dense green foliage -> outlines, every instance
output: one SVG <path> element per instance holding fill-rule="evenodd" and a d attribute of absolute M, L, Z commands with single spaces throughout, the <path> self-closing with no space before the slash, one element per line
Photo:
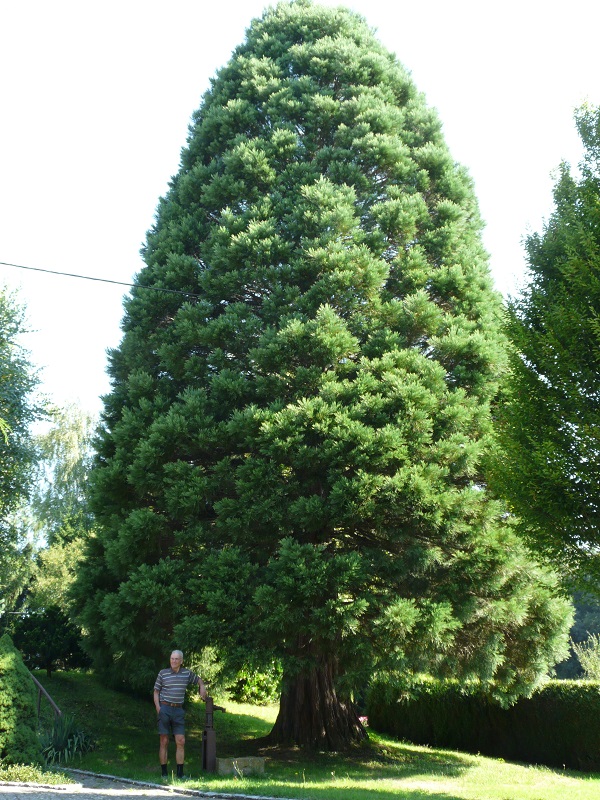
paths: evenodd
<path fill-rule="evenodd" d="M 36 418 L 36 410 L 31 400 L 31 393 L 38 382 L 26 353 L 19 343 L 19 336 L 24 331 L 23 312 L 13 297 L 4 290 L 0 290 L 0 393 L 0 418 L 4 425 L 0 437 L 0 519 L 5 521 L 8 514 L 16 509 L 30 483 L 29 471 L 33 458 L 32 446 L 29 424 Z"/>
<path fill-rule="evenodd" d="M 34 553 L 33 548 L 26 538 L 26 530 L 14 525 L 12 520 L 5 524 L 0 523 L 0 586 L 0 633 L 11 631 L 15 616 L 20 612 L 14 610 L 22 605 L 24 594 L 28 584 L 35 570 Z"/>
<path fill-rule="evenodd" d="M 412 742 L 534 763 L 592 771 L 600 771 L 600 683 L 579 681 L 551 681 L 541 687 L 529 698 L 521 698 L 512 707 L 504 708 L 486 693 L 474 687 L 431 680 L 415 684 L 403 691 L 383 682 L 374 685 L 369 702 L 369 721 L 378 730 Z"/>
<path fill-rule="evenodd" d="M 555 209 L 542 233 L 527 237 L 529 281 L 521 296 L 512 302 L 509 332 L 515 347 L 509 401 L 504 411 L 502 434 L 505 457 L 499 476 L 502 489 L 509 497 L 531 542 L 565 566 L 578 570 L 584 579 L 600 568 L 600 400 L 598 391 L 600 365 L 600 110 L 584 106 L 576 113 L 576 122 L 585 150 L 578 174 L 573 174 L 568 165 L 562 163 L 554 192 Z"/>
<path fill-rule="evenodd" d="M 36 694 L 34 684 L 28 671 L 24 665 L 21 657 L 7 633 L 0 637 L 0 762 L 7 764 L 41 764 L 41 750 L 37 735 Z"/>
<path fill-rule="evenodd" d="M 13 639 L 15 645 L 21 653 L 28 669 L 45 669 L 49 678 L 55 669 L 71 669 L 89 665 L 89 659 L 81 648 L 81 632 L 63 611 L 56 605 L 49 605 L 42 609 L 24 614 L 14 626 Z"/>
<path fill-rule="evenodd" d="M 281 692 L 282 671 L 280 665 L 273 664 L 262 670 L 253 669 L 251 665 L 243 668 L 237 674 L 234 682 L 227 687 L 227 693 L 232 700 L 241 703 L 248 703 L 256 705 L 264 705 L 277 702 Z"/>
<path fill-rule="evenodd" d="M 23 311 L 12 296 L 0 287 L 0 529 L 0 631 L 7 628 L 6 613 L 14 609 L 29 578 L 32 567 L 31 553 L 26 541 L 25 533 L 14 517 L 14 513 L 27 495 L 31 483 L 32 465 L 35 459 L 29 428 L 37 413 L 31 394 L 38 381 L 25 351 L 19 343 L 19 336 L 24 330 Z"/>
<path fill-rule="evenodd" d="M 267 11 L 217 76 L 193 119 L 187 148 L 143 250 L 146 263 L 126 304 L 123 344 L 111 354 L 112 391 L 106 400 L 97 468 L 92 476 L 93 506 L 99 524 L 76 588 L 94 664 L 114 679 L 147 692 L 173 643 L 196 652 L 211 644 L 228 670 L 277 659 L 284 667 L 281 712 L 274 733 L 275 740 L 334 748 L 364 734 L 348 698 L 378 668 L 422 669 L 497 680 L 509 694 L 530 690 L 564 649 L 569 607 L 556 598 L 555 579 L 534 564 L 486 491 L 480 463 L 491 438 L 491 407 L 505 361 L 500 299 L 492 289 L 471 180 L 448 153 L 438 120 L 395 57 L 382 48 L 362 19 L 345 9 L 330 10 L 302 0 Z"/>

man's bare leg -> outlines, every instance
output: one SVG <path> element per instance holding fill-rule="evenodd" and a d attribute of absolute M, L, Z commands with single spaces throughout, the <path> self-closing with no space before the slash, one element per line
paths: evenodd
<path fill-rule="evenodd" d="M 175 735 L 176 751 L 177 777 L 182 777 L 183 773 L 184 757 L 185 739 L 185 735 Z"/>
<path fill-rule="evenodd" d="M 159 760 L 163 776 L 165 775 L 168 755 L 168 746 L 169 736 L 167 735 L 160 734 L 159 753 Z"/>

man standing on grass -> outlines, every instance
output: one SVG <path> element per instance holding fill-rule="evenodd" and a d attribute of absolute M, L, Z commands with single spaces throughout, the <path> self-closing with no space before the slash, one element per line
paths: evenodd
<path fill-rule="evenodd" d="M 201 678 L 183 666 L 183 652 L 175 649 L 170 656 L 170 667 L 159 671 L 154 687 L 154 702 L 158 717 L 158 730 L 160 738 L 159 755 L 162 777 L 167 777 L 167 759 L 169 735 L 174 734 L 176 749 L 177 778 L 183 778 L 185 736 L 184 719 L 185 721 L 184 703 L 186 690 L 189 685 L 197 685 L 201 698 L 206 701 L 207 695 L 206 688 Z"/>

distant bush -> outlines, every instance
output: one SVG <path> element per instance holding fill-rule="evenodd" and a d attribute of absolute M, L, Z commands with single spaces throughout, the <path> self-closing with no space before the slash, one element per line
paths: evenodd
<path fill-rule="evenodd" d="M 40 744 L 37 733 L 36 690 L 31 677 L 12 641 L 7 633 L 0 638 L 0 761 L 4 764 L 41 764 L 42 760 Z"/>
<path fill-rule="evenodd" d="M 550 681 L 528 699 L 522 698 L 509 708 L 503 708 L 482 691 L 470 690 L 456 683 L 432 681 L 423 682 L 406 690 L 401 690 L 383 682 L 377 683 L 371 690 L 368 707 L 369 725 L 377 730 L 414 743 L 455 749 L 518 761 L 590 771 L 600 770 L 600 683 L 587 681 Z"/>
<path fill-rule="evenodd" d="M 75 718 L 67 713 L 55 718 L 51 729 L 43 733 L 40 737 L 43 757 L 48 765 L 61 764 L 66 764 L 94 749 L 96 743 L 92 736 L 78 727 Z"/>
<path fill-rule="evenodd" d="M 588 638 L 583 643 L 576 643 L 572 641 L 572 648 L 578 659 L 582 667 L 585 678 L 594 681 L 600 681 L 600 635 L 589 634 Z"/>
<path fill-rule="evenodd" d="M 249 667 L 240 670 L 233 684 L 228 687 L 228 693 L 232 700 L 242 703 L 250 703 L 258 705 L 264 705 L 278 701 L 281 689 L 282 667 L 274 662 L 270 669 L 255 670 Z"/>

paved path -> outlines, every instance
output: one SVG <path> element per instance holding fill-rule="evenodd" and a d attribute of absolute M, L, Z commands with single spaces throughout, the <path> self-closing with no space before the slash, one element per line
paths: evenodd
<path fill-rule="evenodd" d="M 23 798 L 27 800 L 137 800 L 137 798 L 152 798 L 156 800 L 190 800 L 191 792 L 181 793 L 167 787 L 163 788 L 154 788 L 126 783 L 114 780 L 77 775 L 73 778 L 79 783 L 60 787 L 54 787 L 34 785 L 22 785 L 0 784 L 0 800 L 19 800 Z M 194 791 L 194 796 L 199 797 Z M 208 793 L 205 797 L 211 797 Z"/>
<path fill-rule="evenodd" d="M 170 786 L 156 787 L 149 785 L 122 782 L 114 778 L 93 776 L 95 775 L 74 772 L 73 777 L 78 783 L 61 787 L 0 783 L 0 800 L 51 800 L 137 800 L 137 798 L 151 798 L 155 800 L 190 800 L 190 798 L 204 798 L 214 800 L 274 800 L 286 800 L 282 798 L 259 797 L 186 789 L 178 790 Z"/>
<path fill-rule="evenodd" d="M 116 788 L 94 788 L 74 786 L 67 788 L 46 788 L 38 786 L 14 786 L 0 785 L 0 800 L 19 800 L 23 798 L 30 800 L 52 800 L 56 798 L 62 800 L 109 800 L 134 800 L 138 798 L 151 798 L 163 800 L 174 798 L 181 800 L 189 800 L 190 795 L 184 795 L 179 793 L 145 788 L 124 787 Z"/>

